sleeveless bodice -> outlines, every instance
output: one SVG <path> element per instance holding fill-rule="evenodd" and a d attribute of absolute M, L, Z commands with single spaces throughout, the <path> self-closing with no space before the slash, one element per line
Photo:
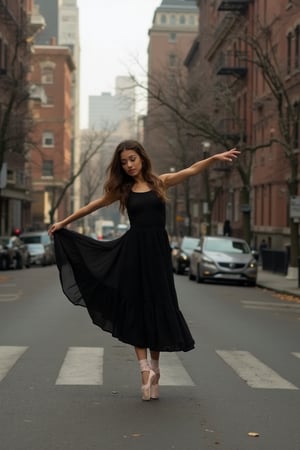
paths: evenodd
<path fill-rule="evenodd" d="M 141 228 L 150 227 L 165 227 L 166 212 L 165 211 L 165 204 L 153 191 L 139 192 L 135 192 L 131 191 L 128 198 L 127 203 L 127 211 L 131 226 L 132 227 L 143 227 Z"/>

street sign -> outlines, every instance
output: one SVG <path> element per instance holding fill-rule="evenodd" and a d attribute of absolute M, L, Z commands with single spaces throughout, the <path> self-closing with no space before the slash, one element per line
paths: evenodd
<path fill-rule="evenodd" d="M 0 189 L 2 189 L 6 188 L 7 182 L 7 164 L 5 161 L 2 165 L 0 172 Z"/>
<path fill-rule="evenodd" d="M 290 218 L 300 218 L 300 196 L 292 196 L 290 199 Z"/>

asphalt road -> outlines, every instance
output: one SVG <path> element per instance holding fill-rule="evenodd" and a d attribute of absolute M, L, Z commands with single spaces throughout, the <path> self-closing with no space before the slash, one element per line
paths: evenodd
<path fill-rule="evenodd" d="M 181 308 L 190 326 L 196 342 L 196 349 L 188 353 L 162 354 L 161 400 L 142 403 L 139 388 L 140 379 L 133 349 L 113 339 L 93 325 L 83 308 L 72 306 L 60 291 L 56 266 L 43 268 L 33 268 L 20 271 L 0 272 L 0 450 L 7 450 L 169 450 L 202 450 L 219 448 L 225 450 L 300 450 L 300 305 L 283 302 L 260 288 L 208 284 L 198 285 L 184 276 L 175 276 Z M 247 433 L 257 433 L 256 438 Z"/>

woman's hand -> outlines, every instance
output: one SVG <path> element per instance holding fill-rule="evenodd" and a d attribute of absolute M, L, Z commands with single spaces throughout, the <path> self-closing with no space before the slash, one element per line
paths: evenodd
<path fill-rule="evenodd" d="M 240 153 L 240 151 L 235 148 L 233 148 L 229 150 L 221 153 L 218 153 L 214 155 L 215 159 L 219 160 L 220 161 L 227 161 L 232 162 L 233 160 L 234 159 L 238 157 Z"/>
<path fill-rule="evenodd" d="M 53 224 L 49 227 L 48 231 L 48 235 L 52 236 L 54 233 L 56 231 L 64 227 L 64 226 L 63 222 L 58 222 Z"/>

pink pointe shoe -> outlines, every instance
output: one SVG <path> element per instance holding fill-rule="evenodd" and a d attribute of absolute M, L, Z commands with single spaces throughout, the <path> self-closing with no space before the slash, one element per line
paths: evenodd
<path fill-rule="evenodd" d="M 146 384 L 142 384 L 141 388 L 142 396 L 142 400 L 144 401 L 148 401 L 151 399 L 151 395 L 153 384 L 153 382 L 156 377 L 156 376 L 155 372 L 151 369 L 150 368 L 146 371 L 150 373 L 149 374 L 148 380 Z"/>
<path fill-rule="evenodd" d="M 160 372 L 159 367 L 158 369 L 154 369 L 155 377 L 155 378 L 151 387 L 151 391 L 150 393 L 151 399 L 159 399 L 159 386 Z"/>

